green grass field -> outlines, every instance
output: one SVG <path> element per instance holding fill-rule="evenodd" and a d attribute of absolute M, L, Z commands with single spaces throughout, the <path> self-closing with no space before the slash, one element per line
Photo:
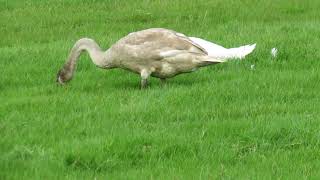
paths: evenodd
<path fill-rule="evenodd" d="M 174 0 L 45 0 L 0 0 L 0 164 L 0 179 L 275 179 L 320 179 L 320 49 L 320 0 L 242 0 Z M 150 87 L 144 91 L 139 89 L 140 76 L 123 70 L 104 70 L 96 68 L 85 53 L 81 58 L 73 81 L 63 88 L 55 83 L 56 73 L 65 61 L 73 44 L 82 37 L 92 37 L 105 49 L 130 32 L 152 27 L 162 27 L 210 40 L 227 47 L 234 47 L 257 42 L 257 49 L 243 61 L 234 61 L 204 68 L 196 72 L 178 76 L 169 80 L 165 86 L 161 86 L 158 79 L 152 78 Z M 273 47 L 280 49 L 276 60 L 271 58 L 270 51 Z"/>

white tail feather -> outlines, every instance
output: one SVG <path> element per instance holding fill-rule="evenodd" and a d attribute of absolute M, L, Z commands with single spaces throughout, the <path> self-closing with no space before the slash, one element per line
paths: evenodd
<path fill-rule="evenodd" d="M 242 59 L 244 58 L 254 50 L 256 46 L 256 44 L 251 44 L 253 45 L 247 45 L 236 48 L 232 48 L 228 49 L 229 52 L 232 58 L 238 58 Z"/>
<path fill-rule="evenodd" d="M 192 41 L 204 48 L 208 53 L 208 55 L 214 58 L 222 60 L 235 58 L 239 58 L 242 59 L 249 54 L 255 49 L 256 45 L 256 44 L 241 46 L 242 47 L 232 48 L 228 49 L 221 46 L 205 40 L 199 38 L 193 37 L 189 37 Z"/>

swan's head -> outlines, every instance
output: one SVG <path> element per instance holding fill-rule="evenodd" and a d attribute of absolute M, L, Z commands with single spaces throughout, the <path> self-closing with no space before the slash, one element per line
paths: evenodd
<path fill-rule="evenodd" d="M 56 82 L 62 85 L 64 85 L 64 84 L 72 79 L 72 73 L 69 72 L 64 69 L 63 69 L 59 70 L 59 71 L 57 75 Z"/>

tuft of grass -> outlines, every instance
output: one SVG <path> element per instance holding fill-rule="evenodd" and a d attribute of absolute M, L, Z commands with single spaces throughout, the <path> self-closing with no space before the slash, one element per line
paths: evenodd
<path fill-rule="evenodd" d="M 320 97 L 318 91 L 320 87 L 320 65 L 319 36 L 320 30 L 318 9 L 320 1 L 279 0 L 273 1 L 243 0 L 218 0 L 214 1 L 196 0 L 115 1 L 89 0 L 56 0 L 40 1 L 0 0 L 0 67 L 1 71 L 0 86 L 0 179 L 187 179 L 315 179 L 319 177 L 319 159 Z M 62 87 L 55 85 L 56 73 L 64 62 L 74 42 L 82 37 L 92 37 L 105 49 L 130 32 L 152 27 L 164 27 L 212 41 L 227 47 L 234 47 L 257 42 L 257 49 L 243 61 L 233 61 L 202 69 L 193 73 L 181 75 L 171 79 L 162 87 L 157 79 L 151 79 L 151 87 L 143 91 L 139 90 L 139 77 L 124 70 L 105 71 L 97 68 L 90 62 L 88 55 L 83 55 L 79 61 L 75 77 L 69 85 Z M 277 59 L 271 58 L 270 50 L 274 47 L 278 48 L 279 52 Z"/>

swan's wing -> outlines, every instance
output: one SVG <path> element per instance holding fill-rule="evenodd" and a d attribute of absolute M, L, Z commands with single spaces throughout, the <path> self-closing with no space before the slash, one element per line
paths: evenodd
<path fill-rule="evenodd" d="M 161 59 L 174 56 L 181 53 L 192 53 L 204 55 L 208 55 L 208 52 L 202 47 L 188 38 L 188 37 L 183 34 L 170 30 L 158 28 L 149 29 L 132 33 L 125 37 L 119 40 L 115 45 L 121 47 L 117 49 L 121 49 L 129 56 L 133 56 L 139 58 L 148 59 L 146 58 L 153 59 Z"/>
<path fill-rule="evenodd" d="M 191 44 L 201 50 L 201 51 L 207 55 L 208 54 L 207 50 L 195 42 L 190 39 L 190 38 L 185 35 L 181 33 L 174 32 L 176 36 L 177 36 L 181 39 Z"/>
<path fill-rule="evenodd" d="M 194 37 L 189 37 L 190 39 L 201 46 L 210 54 L 210 51 L 225 51 L 228 50 L 224 47 L 220 45 L 210 42 L 200 38 Z"/>

